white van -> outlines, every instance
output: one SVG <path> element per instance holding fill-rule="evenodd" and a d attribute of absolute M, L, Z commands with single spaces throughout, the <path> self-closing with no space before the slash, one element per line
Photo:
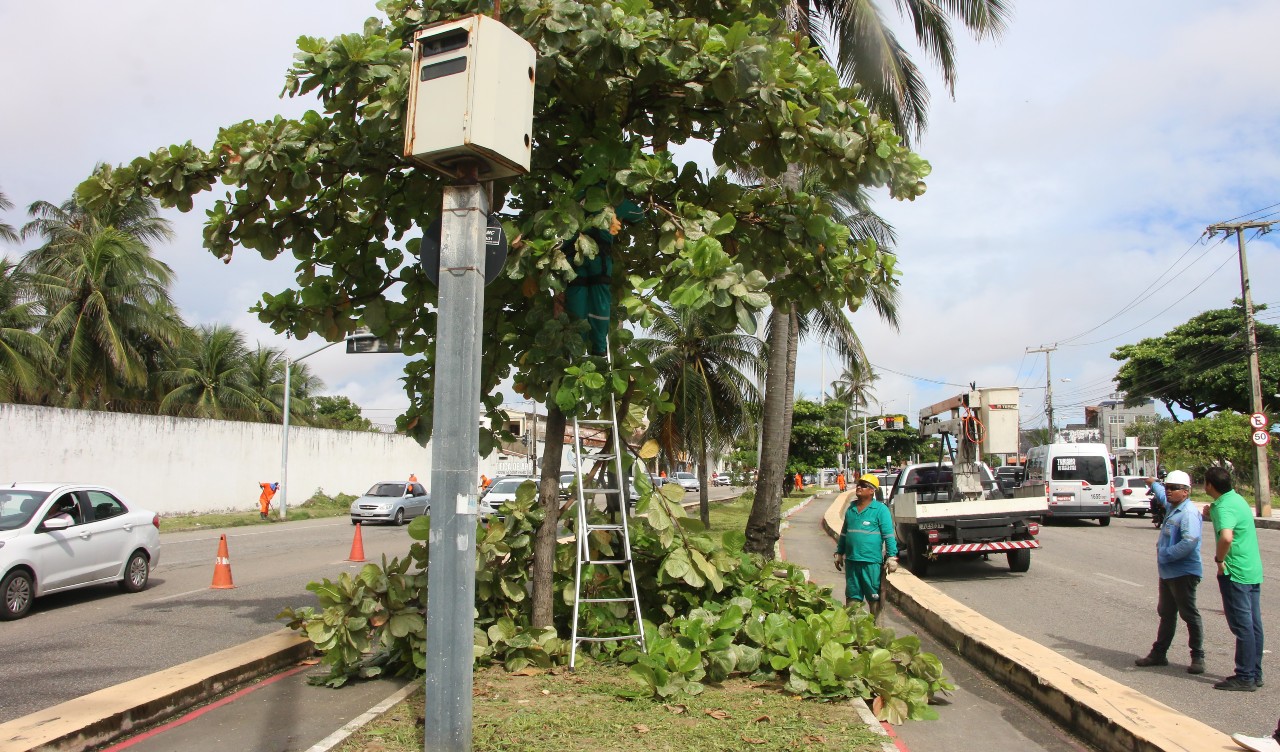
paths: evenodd
<path fill-rule="evenodd" d="M 1057 443 L 1030 448 L 1027 456 L 1025 484 L 1046 483 L 1047 519 L 1060 518 L 1095 518 L 1101 526 L 1109 526 L 1115 503 L 1112 468 L 1108 447 L 1099 443 Z"/>

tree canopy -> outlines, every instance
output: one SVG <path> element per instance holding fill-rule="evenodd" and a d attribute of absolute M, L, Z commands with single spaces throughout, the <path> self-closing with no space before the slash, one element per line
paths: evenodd
<path fill-rule="evenodd" d="M 502 402 L 495 386 L 512 375 L 524 396 L 554 403 L 557 390 L 584 388 L 565 372 L 586 354 L 581 325 L 558 308 L 556 297 L 574 277 L 573 262 L 597 255 L 596 242 L 579 230 L 613 220 L 613 208 L 627 198 L 643 208 L 646 220 L 626 230 L 615 250 L 616 320 L 645 323 L 646 297 L 708 311 L 707 315 L 754 329 L 753 314 L 772 301 L 823 299 L 854 310 L 871 284 L 895 274 L 894 262 L 871 241 L 853 242 L 827 200 L 775 184 L 747 187 L 691 164 L 676 165 L 668 146 L 699 138 L 711 143 L 716 161 L 725 169 L 776 176 L 793 163 L 817 174 L 833 191 L 883 185 L 898 199 L 921 195 L 929 165 L 906 148 L 889 123 L 873 115 L 803 37 L 785 28 L 777 1 L 710 2 L 517 0 L 504 4 L 502 21 L 531 42 L 538 52 L 532 171 L 494 184 L 495 206 L 503 205 L 512 251 L 504 275 L 486 291 L 482 395 L 491 412 Z M 169 146 L 85 181 L 79 196 L 92 204 L 124 202 L 141 193 L 188 211 L 194 195 L 222 182 L 230 188 L 209 213 L 204 245 L 227 261 L 239 246 L 271 259 L 286 251 L 295 258 L 296 287 L 264 295 L 256 311 L 277 331 L 337 339 L 361 322 L 380 335 L 402 331 L 404 352 L 426 356 L 410 365 L 405 383 L 412 403 L 400 426 L 424 437 L 429 430 L 434 363 L 435 291 L 413 259 L 422 229 L 438 214 L 444 180 L 401 157 L 410 42 L 416 29 L 437 21 L 489 9 L 473 2 L 382 0 L 386 20 L 370 19 L 362 31 L 327 40 L 303 37 L 285 88 L 290 95 L 317 94 L 323 111 L 226 126 L 206 150 L 189 143 Z M 601 388 L 619 388 L 627 382 L 610 379 Z"/>
<path fill-rule="evenodd" d="M 1198 419 L 1224 409 L 1248 414 L 1251 409 L 1243 304 L 1237 299 L 1232 308 L 1206 311 L 1169 331 L 1164 335 L 1117 348 L 1110 357 L 1123 363 L 1116 377 L 1117 388 L 1126 393 L 1126 404 L 1133 407 L 1152 397 L 1162 402 L 1176 418 L 1175 405 Z M 1257 323 L 1256 334 L 1263 383 L 1280 384 L 1280 327 Z M 1271 402 L 1272 389 L 1263 389 L 1264 404 Z M 1255 310 L 1264 311 L 1266 306 L 1257 306 Z"/>

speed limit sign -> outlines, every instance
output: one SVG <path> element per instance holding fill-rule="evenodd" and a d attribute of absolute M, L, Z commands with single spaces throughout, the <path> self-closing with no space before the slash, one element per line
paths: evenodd
<path fill-rule="evenodd" d="M 1263 412 L 1255 412 L 1250 417 L 1250 425 L 1255 429 L 1264 429 L 1268 427 L 1268 418 Z"/>
<path fill-rule="evenodd" d="M 1260 447 L 1268 444 L 1270 440 L 1271 436 L 1270 432 L 1266 430 L 1255 430 L 1251 437 L 1254 444 Z"/>

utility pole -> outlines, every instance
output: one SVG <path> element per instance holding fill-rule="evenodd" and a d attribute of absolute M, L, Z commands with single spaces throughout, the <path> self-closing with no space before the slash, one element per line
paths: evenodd
<path fill-rule="evenodd" d="M 1220 232 L 1228 234 L 1234 232 L 1237 238 L 1243 303 L 1245 318 L 1252 413 L 1262 413 L 1263 409 L 1259 360 L 1250 284 L 1246 256 L 1246 244 L 1242 231 L 1255 228 L 1265 233 L 1276 221 L 1254 222 L 1222 223 L 1209 226 L 1207 230 L 1211 235 Z M 1260 517 L 1271 518 L 1271 497 L 1269 479 L 1269 463 L 1266 445 L 1259 446 L 1255 444 L 1255 472 L 1256 514 Z"/>
<path fill-rule="evenodd" d="M 1032 353 L 1044 352 L 1046 356 L 1046 409 L 1049 432 L 1049 442 L 1054 444 L 1056 431 L 1055 431 L 1052 394 L 1051 359 L 1049 354 L 1057 349 L 1055 343 L 1055 347 L 1043 346 L 1035 349 L 1029 348 L 1025 352 Z"/>

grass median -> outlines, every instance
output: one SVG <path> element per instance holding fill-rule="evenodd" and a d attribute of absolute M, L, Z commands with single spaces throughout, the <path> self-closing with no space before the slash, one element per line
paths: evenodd
<path fill-rule="evenodd" d="M 162 516 L 159 530 L 163 533 L 220 528 L 275 524 L 281 522 L 275 508 L 268 519 L 262 520 L 255 504 L 251 511 L 233 511 Z M 331 497 L 317 491 L 309 499 L 290 507 L 287 513 L 287 521 L 294 521 L 325 517 L 341 516 L 349 514 L 351 502 L 358 497 L 347 494 L 341 494 Z"/>

